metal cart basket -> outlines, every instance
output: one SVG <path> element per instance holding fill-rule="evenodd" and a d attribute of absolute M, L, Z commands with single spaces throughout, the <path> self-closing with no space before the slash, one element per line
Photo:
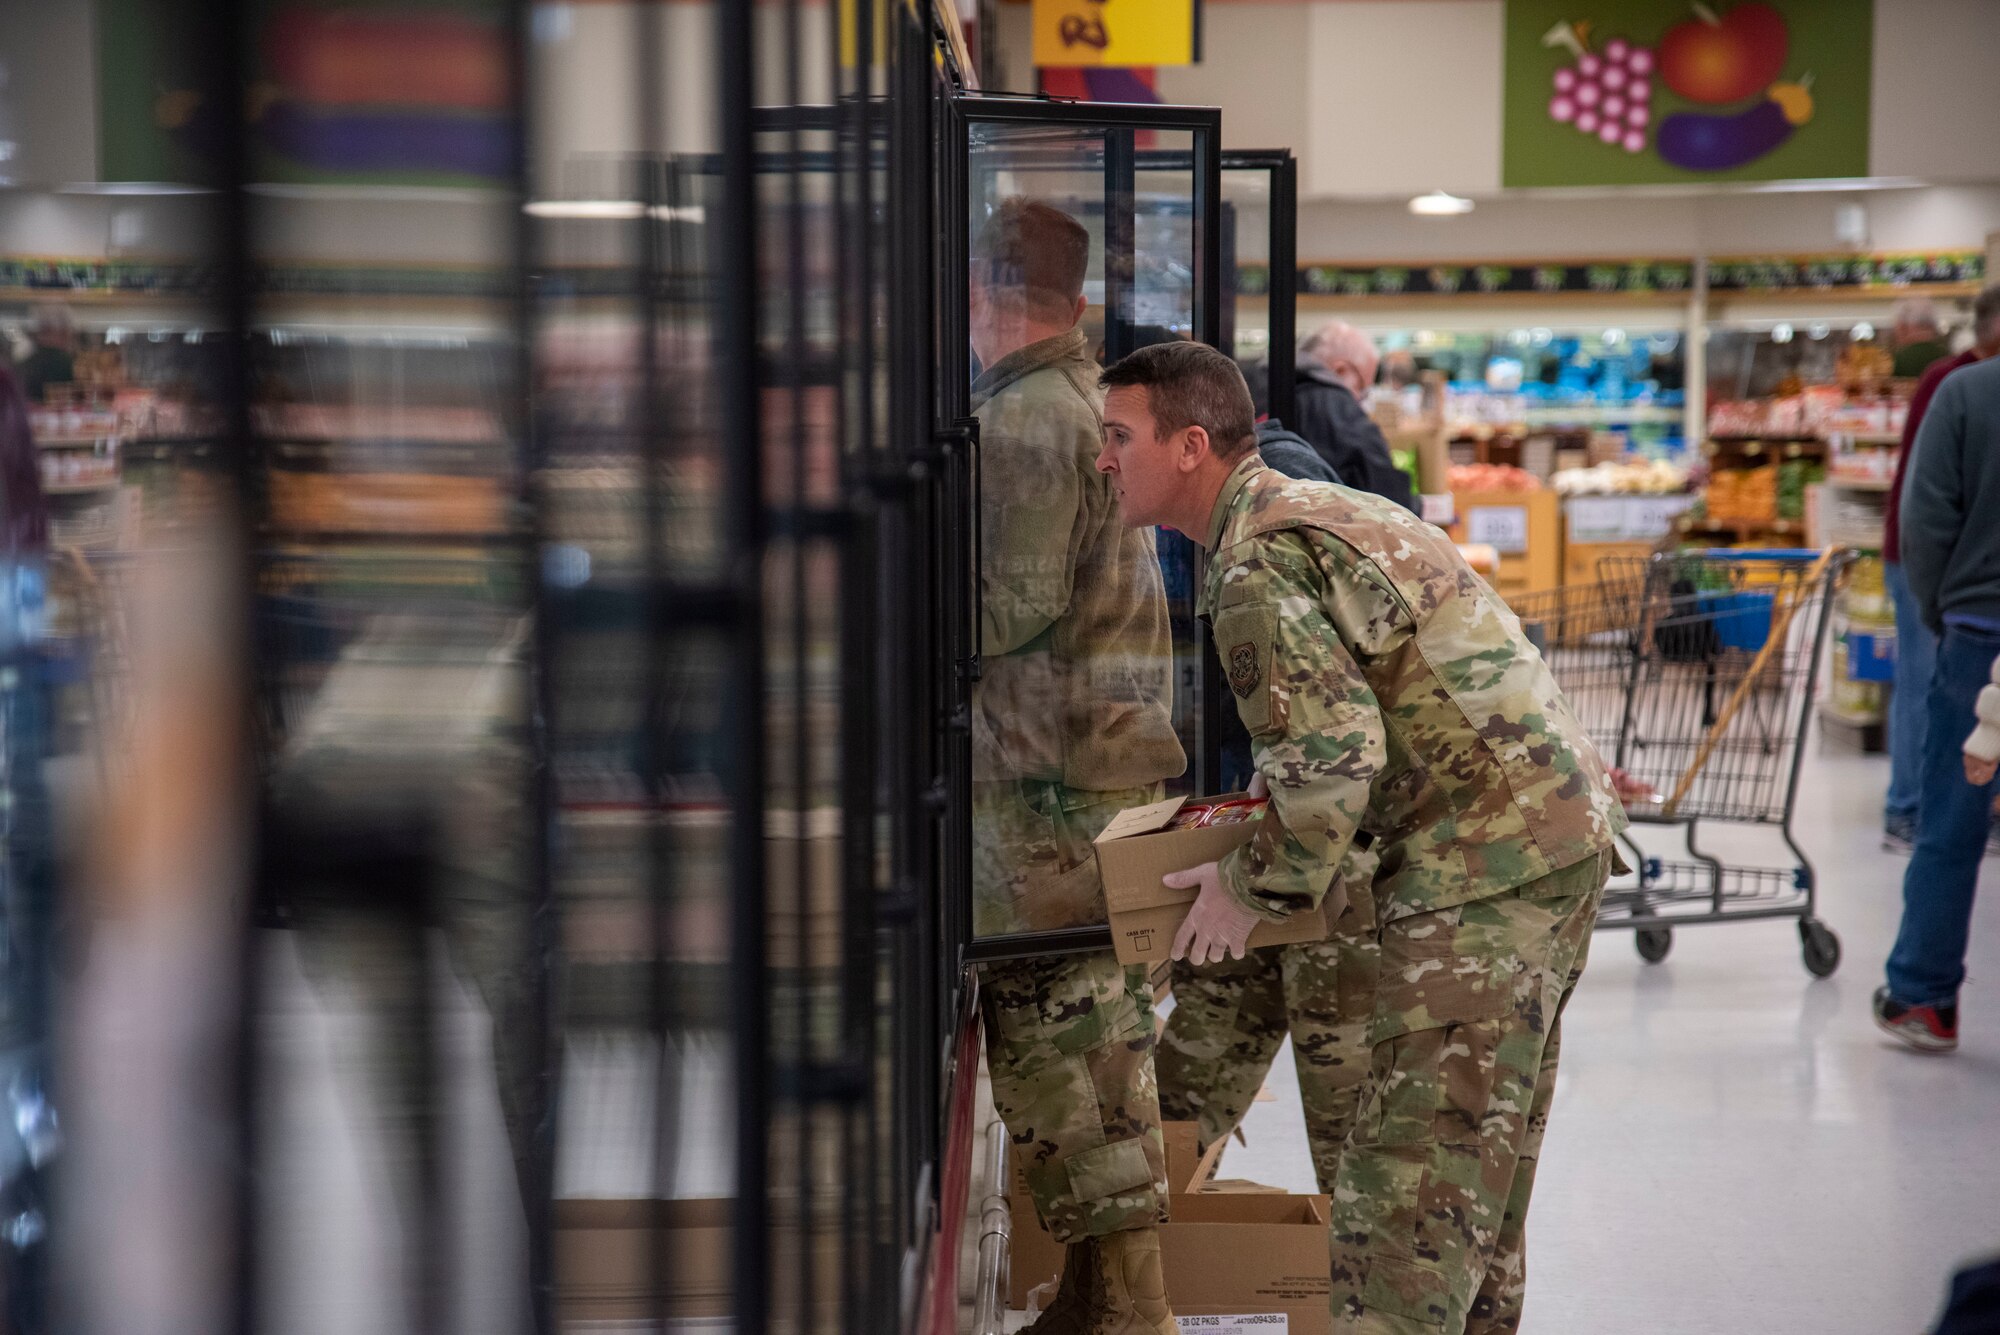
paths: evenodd
<path fill-rule="evenodd" d="M 1633 825 L 1680 826 L 1685 832 L 1685 858 L 1651 855 L 1627 832 L 1637 871 L 1634 882 L 1615 881 L 1605 895 L 1598 926 L 1635 929 L 1638 952 L 1651 963 L 1667 956 L 1675 925 L 1748 919 L 1797 918 L 1806 968 L 1817 978 L 1833 974 L 1841 958 L 1838 938 L 1816 916 L 1816 872 L 1791 832 L 1800 766 L 1828 624 L 1829 593 L 1852 557 L 1840 550 L 1703 550 L 1604 561 L 1597 582 L 1515 600 L 1515 610 L 1586 728 L 1602 749 Z M 1729 864 L 1701 848 L 1697 831 L 1702 822 L 1773 828 L 1790 856 L 1787 866 Z"/>

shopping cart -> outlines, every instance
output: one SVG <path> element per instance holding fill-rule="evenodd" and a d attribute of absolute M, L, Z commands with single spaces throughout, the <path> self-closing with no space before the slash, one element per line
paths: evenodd
<path fill-rule="evenodd" d="M 1816 873 L 1790 830 L 1803 751 L 1827 631 L 1829 594 L 1853 556 L 1844 550 L 1702 550 L 1604 561 L 1597 582 L 1515 600 L 1515 609 L 1585 727 L 1603 751 L 1635 829 L 1624 836 L 1638 867 L 1634 881 L 1617 880 L 1606 891 L 1598 926 L 1634 929 L 1639 955 L 1656 963 L 1671 950 L 1673 927 L 1694 923 L 1796 917 L 1807 970 L 1818 978 L 1833 974 L 1841 958 L 1838 938 L 1816 917 Z M 1697 838 L 1702 822 L 1774 829 L 1790 857 L 1789 866 L 1742 865 L 1705 852 Z M 1685 858 L 1650 855 L 1634 837 L 1640 826 L 1680 826 L 1685 834 Z"/>

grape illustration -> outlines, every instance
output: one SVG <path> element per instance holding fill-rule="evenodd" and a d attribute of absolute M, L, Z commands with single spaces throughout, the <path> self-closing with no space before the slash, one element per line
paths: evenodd
<path fill-rule="evenodd" d="M 1612 37 L 1596 50 L 1590 49 L 1574 26 L 1563 22 L 1546 34 L 1543 45 L 1567 47 L 1575 59 L 1553 73 L 1548 111 L 1551 120 L 1629 153 L 1642 153 L 1647 146 L 1651 122 L 1650 108 L 1652 77 L 1657 64 L 1654 51 L 1623 37 Z"/>

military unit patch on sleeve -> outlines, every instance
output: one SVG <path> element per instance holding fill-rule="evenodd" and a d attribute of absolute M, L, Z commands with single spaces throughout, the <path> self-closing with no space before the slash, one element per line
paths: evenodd
<path fill-rule="evenodd" d="M 1248 699 L 1261 683 L 1262 672 L 1261 654 L 1257 646 L 1249 641 L 1235 644 L 1229 651 L 1229 678 L 1232 689 L 1240 699 Z"/>

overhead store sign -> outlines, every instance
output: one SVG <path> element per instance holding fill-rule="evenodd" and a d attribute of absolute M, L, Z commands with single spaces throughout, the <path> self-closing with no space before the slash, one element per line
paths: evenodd
<path fill-rule="evenodd" d="M 1032 0 L 1033 60 L 1038 67 L 1137 66 L 1174 66 L 1195 64 L 1199 58 L 1200 0 Z"/>
<path fill-rule="evenodd" d="M 1816 289 L 1890 289 L 1943 284 L 1979 284 L 1985 275 L 1985 256 L 1979 252 L 1949 252 L 1945 253 L 1722 258 L 1710 260 L 1709 285 L 1712 291 Z"/>
<path fill-rule="evenodd" d="M 1305 295 L 1351 297 L 1596 294 L 1634 296 L 1672 296 L 1689 292 L 1695 284 L 1692 260 L 1628 260 L 1584 264 L 1308 265 L 1299 268 L 1297 290 Z M 1716 258 L 1709 261 L 1710 291 L 1815 290 L 1874 291 L 1930 286 L 1978 285 L 1985 276 L 1985 258 L 1980 252 Z M 1268 291 L 1268 269 L 1260 265 L 1243 265 L 1237 269 L 1237 294 L 1256 297 Z"/>
<path fill-rule="evenodd" d="M 1855 177 L 1868 175 L 1874 0 L 1506 0 L 1503 90 L 1503 185 L 1537 187 Z"/>
<path fill-rule="evenodd" d="M 1693 262 L 1641 260 L 1575 264 L 1479 264 L 1412 266 L 1398 265 L 1362 266 L 1312 265 L 1300 269 L 1297 289 L 1303 294 L 1357 297 L 1431 295 L 1504 294 L 1551 295 L 1566 293 L 1646 294 L 1687 292 L 1693 285 Z"/>

